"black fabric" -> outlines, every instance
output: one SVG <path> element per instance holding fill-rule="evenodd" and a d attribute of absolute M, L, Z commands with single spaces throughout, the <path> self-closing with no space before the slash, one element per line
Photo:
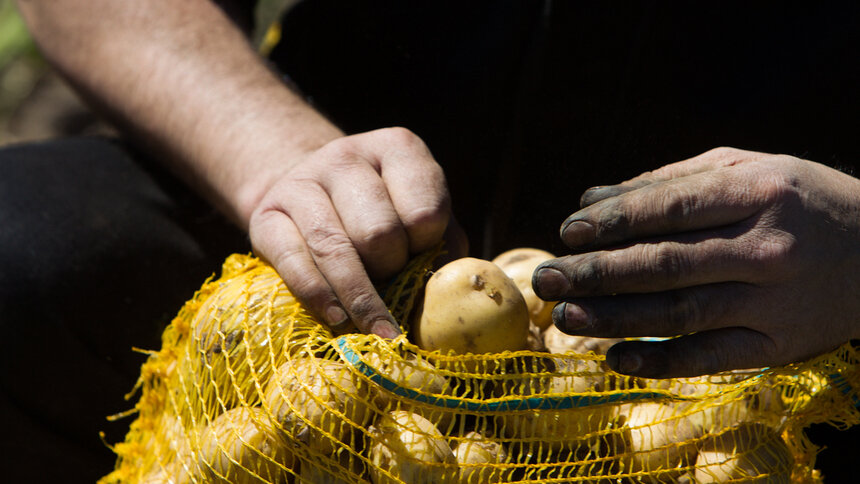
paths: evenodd
<path fill-rule="evenodd" d="M 122 397 L 132 389 L 145 357 L 131 348 L 160 349 L 160 332 L 206 278 L 218 270 L 227 254 L 250 250 L 244 235 L 152 162 L 130 155 L 123 145 L 95 137 L 25 145 L 0 150 L 0 308 L 0 330 L 4 340 L 0 358 L 0 413 L 4 430 L 0 439 L 0 455 L 4 461 L 4 482 L 92 482 L 110 471 L 116 458 L 100 439 L 98 431 L 105 431 L 107 443 L 122 442 L 131 418 L 110 424 L 105 417 L 134 407 Z"/>
<path fill-rule="evenodd" d="M 832 165 L 855 166 L 860 158 L 860 138 L 856 134 L 860 113 L 860 64 L 858 58 L 860 7 L 856 2 L 790 4 L 786 2 L 668 2 L 476 1 L 363 2 L 317 0 L 302 2 L 285 18 L 283 40 L 272 57 L 320 109 L 351 133 L 400 124 L 420 134 L 448 174 L 456 212 L 468 230 L 476 254 L 491 255 L 513 246 L 534 245 L 561 251 L 556 228 L 577 206 L 580 193 L 589 186 L 616 183 L 639 173 L 722 146 L 791 154 Z M 491 212 L 496 214 L 490 231 L 484 229 Z M 485 231 L 494 237 L 485 245 Z"/>

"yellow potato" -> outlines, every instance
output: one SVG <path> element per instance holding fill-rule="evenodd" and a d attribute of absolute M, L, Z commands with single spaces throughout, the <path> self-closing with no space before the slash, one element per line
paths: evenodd
<path fill-rule="evenodd" d="M 476 432 L 470 432 L 463 436 L 453 452 L 460 466 L 459 475 L 459 484 L 491 484 L 509 482 L 511 476 L 512 468 L 498 467 L 492 467 L 491 464 L 505 464 L 508 460 L 508 454 L 500 443 L 493 441 Z"/>
<path fill-rule="evenodd" d="M 552 325 L 552 311 L 556 301 L 544 301 L 536 295 L 532 286 L 532 276 L 537 266 L 545 261 L 557 258 L 551 253 L 543 250 L 532 248 L 517 248 L 502 253 L 491 261 L 497 265 L 512 279 L 520 290 L 527 304 L 531 320 L 534 324 L 543 330 Z"/>
<path fill-rule="evenodd" d="M 458 474 L 457 461 L 449 445 L 434 424 L 420 415 L 407 411 L 400 410 L 389 412 L 370 428 L 369 437 L 371 441 L 370 452 L 371 469 L 370 473 L 373 484 L 393 484 L 400 481 L 410 484 L 456 484 Z"/>
<path fill-rule="evenodd" d="M 363 476 L 365 472 L 363 461 L 356 455 L 349 452 L 343 452 L 331 459 L 306 459 L 301 463 L 298 483 L 309 484 L 364 484 L 369 482 Z"/>
<path fill-rule="evenodd" d="M 692 421 L 679 416 L 679 408 L 675 405 L 666 403 L 645 402 L 621 405 L 618 409 L 619 421 L 624 421 L 622 440 L 624 453 L 620 459 L 624 473 L 637 472 L 649 472 L 654 474 L 642 478 L 643 482 L 672 482 L 686 472 L 684 468 L 692 464 L 696 455 L 696 440 L 701 434 L 701 428 Z"/>
<path fill-rule="evenodd" d="M 769 427 L 760 423 L 746 422 L 726 432 L 710 438 L 703 442 L 696 461 L 695 477 L 697 483 L 715 483 L 719 482 L 750 483 L 787 484 L 791 482 L 791 469 L 793 465 L 793 458 L 788 448 L 776 432 Z"/>
<path fill-rule="evenodd" d="M 284 346 L 290 326 L 290 316 L 295 310 L 296 301 L 276 272 L 268 267 L 257 269 L 253 276 L 229 279 L 221 283 L 199 308 L 191 323 L 191 337 L 187 348 L 188 354 L 182 365 L 182 395 L 178 395 L 178 400 L 192 402 L 195 407 L 192 412 L 197 419 L 203 411 L 212 417 L 241 403 L 253 406 L 262 401 L 256 383 L 261 387 L 265 385 L 275 365 L 283 361 Z"/>
<path fill-rule="evenodd" d="M 284 444 L 277 437 L 264 411 L 259 408 L 238 407 L 228 411 L 215 419 L 199 436 L 198 471 L 206 482 L 229 484 L 240 484 L 285 483 L 289 482 L 289 470 L 294 466 L 294 457 Z"/>
<path fill-rule="evenodd" d="M 413 328 L 415 340 L 419 347 L 428 350 L 440 350 L 444 353 L 451 351 L 457 354 L 481 354 L 520 350 L 526 347 L 529 330 L 529 318 L 528 309 L 521 293 L 512 280 L 496 265 L 488 261 L 471 258 L 464 258 L 450 262 L 434 273 L 427 283 L 420 315 Z"/>
<path fill-rule="evenodd" d="M 551 409 L 512 411 L 496 415 L 496 424 L 501 434 L 509 438 L 525 440 L 535 439 L 534 445 L 550 452 L 586 450 L 597 443 L 601 437 L 593 433 L 607 428 L 612 420 L 612 407 L 605 405 L 595 405 L 586 407 L 555 410 Z M 559 398 L 575 393 L 597 392 L 603 389 L 603 379 L 600 375 L 599 363 L 595 361 L 558 358 L 544 358 L 524 363 L 521 373 L 537 373 L 555 371 L 563 373 L 555 376 L 521 374 L 500 381 L 495 390 L 495 396 L 514 399 L 540 395 Z"/>
<path fill-rule="evenodd" d="M 370 397 L 369 389 L 341 362 L 315 358 L 304 358 L 286 362 L 276 369 L 265 390 L 265 404 L 275 420 L 277 429 L 288 442 L 299 442 L 325 454 L 331 454 L 340 446 L 337 441 L 349 446 L 353 443 L 350 438 L 354 426 L 365 426 L 371 415 L 367 405 Z M 326 432 L 319 431 L 315 427 L 323 428 Z"/>
<path fill-rule="evenodd" d="M 404 359 L 392 354 L 384 359 L 374 353 L 365 353 L 364 358 L 366 363 L 388 379 L 396 383 L 402 388 L 413 390 L 429 397 L 436 396 L 444 397 L 454 395 L 454 389 L 446 377 L 441 374 L 437 368 L 424 359 L 412 358 Z M 447 431 L 453 423 L 455 413 L 438 406 L 416 402 L 411 400 L 402 398 L 380 386 L 373 386 L 372 391 L 374 405 L 382 411 L 403 410 L 409 410 L 420 414 L 436 424 L 439 429 Z"/>

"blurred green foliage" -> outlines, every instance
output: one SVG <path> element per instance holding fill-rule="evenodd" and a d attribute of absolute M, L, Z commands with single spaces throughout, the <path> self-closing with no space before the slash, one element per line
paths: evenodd
<path fill-rule="evenodd" d="M 26 28 L 11 0 L 0 0 L 0 70 L 18 56 L 24 54 L 30 54 L 35 50 Z"/>
<path fill-rule="evenodd" d="M 4 137 L 3 131 L 11 114 L 20 104 L 32 90 L 38 80 L 45 72 L 47 68 L 29 34 L 25 25 L 14 4 L 11 0 L 0 0 L 0 144 Z"/>

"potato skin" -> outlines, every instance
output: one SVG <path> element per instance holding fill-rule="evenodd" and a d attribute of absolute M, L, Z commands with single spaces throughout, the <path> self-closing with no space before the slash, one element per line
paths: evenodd
<path fill-rule="evenodd" d="M 520 290 L 527 304 L 532 323 L 543 330 L 552 325 L 552 311 L 557 301 L 545 301 L 539 298 L 534 291 L 531 282 L 534 271 L 538 265 L 546 261 L 556 258 L 554 254 L 540 249 L 532 248 L 515 248 L 502 253 L 491 261 L 497 265 L 513 280 Z"/>
<path fill-rule="evenodd" d="M 324 454 L 332 454 L 339 446 L 336 441 L 349 444 L 353 425 L 365 426 L 371 415 L 367 403 L 370 398 L 369 389 L 353 376 L 344 363 L 318 358 L 289 360 L 275 370 L 265 390 L 264 402 L 271 412 L 278 431 L 287 442 L 299 442 Z M 331 437 L 315 429 L 315 426 L 327 430 Z"/>
<path fill-rule="evenodd" d="M 453 451 L 460 467 L 459 474 L 459 484 L 493 484 L 511 481 L 511 468 L 505 468 L 483 467 L 479 464 L 504 464 L 508 459 L 508 455 L 502 444 L 489 439 L 477 432 L 472 431 L 466 434 Z"/>
<path fill-rule="evenodd" d="M 705 483 L 730 481 L 734 483 L 758 482 L 772 484 L 788 484 L 791 480 L 791 469 L 794 463 L 790 450 L 774 430 L 761 423 L 744 422 L 729 431 L 710 438 L 702 442 L 696 463 L 695 476 L 696 482 Z"/>
<path fill-rule="evenodd" d="M 370 448 L 370 473 L 373 484 L 394 484 L 396 481 L 380 470 L 388 471 L 397 479 L 408 484 L 456 484 L 458 476 L 457 460 L 451 448 L 434 424 L 420 415 L 404 410 L 397 410 L 388 413 L 370 428 L 369 435 L 372 441 Z"/>
<path fill-rule="evenodd" d="M 702 431 L 696 420 L 675 416 L 683 411 L 678 406 L 668 403 L 645 402 L 622 405 L 616 409 L 624 424 L 622 440 L 626 454 L 621 458 L 626 472 L 651 472 L 655 474 L 642 478 L 644 482 L 659 482 L 674 481 L 684 472 L 683 468 L 692 464 L 696 457 L 696 439 L 701 436 Z"/>
<path fill-rule="evenodd" d="M 290 475 L 284 468 L 291 469 L 294 463 L 294 457 L 281 440 L 277 438 L 265 412 L 257 407 L 238 407 L 224 413 L 214 420 L 201 434 L 199 456 L 199 469 L 205 482 L 238 484 L 287 483 L 291 480 Z"/>
<path fill-rule="evenodd" d="M 427 283 L 420 315 L 413 328 L 417 346 L 427 350 L 452 351 L 457 354 L 482 354 L 525 349 L 529 330 L 528 308 L 517 286 L 499 267 L 488 261 L 472 258 L 462 258 L 447 264 L 434 273 Z"/>

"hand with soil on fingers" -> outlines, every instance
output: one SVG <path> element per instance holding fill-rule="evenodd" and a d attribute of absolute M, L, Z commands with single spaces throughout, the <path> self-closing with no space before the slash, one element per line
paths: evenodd
<path fill-rule="evenodd" d="M 561 227 L 561 238 L 574 254 L 547 262 L 537 268 L 532 282 L 538 295 L 545 300 L 563 300 L 553 309 L 554 324 L 567 333 L 600 337 L 669 337 L 663 341 L 627 341 L 616 344 L 607 354 L 607 363 L 618 372 L 652 378 L 686 377 L 733 369 L 774 366 L 802 360 L 827 352 L 860 335 L 860 184 L 860 180 L 823 165 L 793 157 L 720 148 L 615 185 L 589 189 L 581 198 L 582 209 L 570 216 Z"/>

